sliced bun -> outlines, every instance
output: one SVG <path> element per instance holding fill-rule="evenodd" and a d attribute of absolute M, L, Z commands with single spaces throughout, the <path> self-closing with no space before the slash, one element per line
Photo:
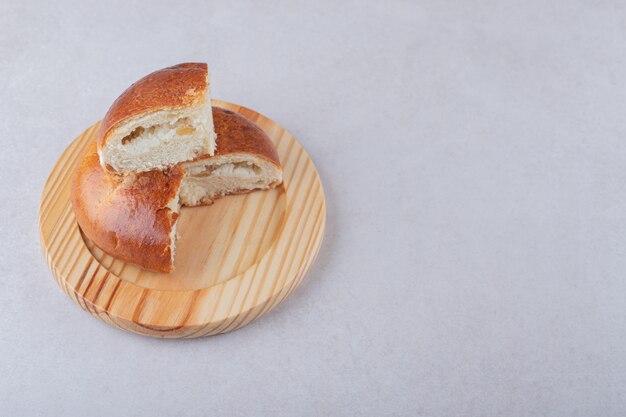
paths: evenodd
<path fill-rule="evenodd" d="M 120 174 L 143 172 L 157 169 L 161 170 L 182 162 L 192 160 L 200 155 L 213 155 L 215 151 L 215 137 L 211 107 L 209 74 L 207 65 L 203 63 L 185 63 L 156 71 L 139 80 L 122 93 L 109 109 L 100 127 L 98 142 L 98 150 L 101 165 L 108 170 Z"/>
<path fill-rule="evenodd" d="M 212 203 L 216 199 L 225 195 L 275 187 L 282 182 L 282 171 L 274 145 L 266 134 L 250 120 L 231 111 L 215 107 L 213 111 L 218 139 L 218 150 L 215 156 L 202 156 L 191 162 L 178 165 L 164 171 L 153 171 L 123 176 L 119 176 L 104 170 L 99 162 L 95 142 L 88 150 L 83 159 L 78 165 L 73 176 L 71 200 L 77 220 L 84 234 L 100 248 L 111 255 L 144 268 L 160 272 L 171 272 L 173 268 L 176 222 L 181 205 L 193 206 Z"/>
<path fill-rule="evenodd" d="M 212 157 L 206 155 L 191 162 L 185 163 L 186 174 L 182 184 L 180 195 L 182 204 L 186 206 L 194 206 L 206 204 L 212 204 L 215 199 L 231 194 L 243 193 L 259 189 L 268 189 L 274 187 L 282 182 L 282 171 L 276 150 L 272 142 L 262 129 L 248 119 L 230 110 L 214 107 L 213 112 L 215 127 L 218 134 L 216 155 Z"/>
<path fill-rule="evenodd" d="M 154 171 L 121 177 L 109 173 L 103 170 L 99 162 L 95 143 L 93 143 L 77 167 L 73 177 L 71 193 L 71 200 L 76 218 L 84 234 L 104 251 L 115 257 L 138 265 L 144 268 L 160 272 L 172 272 L 174 253 L 175 227 L 180 208 L 178 193 L 184 174 L 183 167 L 174 167 L 165 171 Z"/>

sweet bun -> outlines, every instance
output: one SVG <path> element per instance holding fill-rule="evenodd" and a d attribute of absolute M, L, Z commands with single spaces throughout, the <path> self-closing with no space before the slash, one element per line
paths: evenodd
<path fill-rule="evenodd" d="M 105 169 L 120 174 L 143 172 L 157 169 L 161 170 L 182 162 L 192 160 L 201 155 L 213 155 L 215 151 L 215 137 L 211 107 L 209 74 L 207 64 L 203 63 L 185 63 L 156 71 L 142 78 L 122 93 L 109 109 L 101 124 L 98 137 L 98 152 L 101 164 Z"/>
<path fill-rule="evenodd" d="M 121 177 L 108 173 L 100 166 L 95 141 L 89 148 L 74 172 L 71 191 L 71 201 L 77 221 L 85 235 L 104 251 L 115 257 L 138 265 L 144 268 L 160 272 L 171 272 L 173 263 L 176 222 L 180 207 L 178 194 L 184 174 L 184 168 L 177 166 L 165 171 L 153 171 Z"/>
<path fill-rule="evenodd" d="M 144 268 L 160 272 L 172 272 L 173 266 L 176 222 L 181 206 L 192 206 L 212 204 L 214 200 L 226 195 L 276 187 L 282 182 L 282 171 L 276 150 L 268 136 L 253 122 L 231 111 L 215 107 L 213 113 L 217 135 L 217 150 L 214 156 L 205 155 L 162 171 L 155 171 L 119 176 L 104 170 L 98 160 L 95 142 L 89 149 L 75 170 L 72 185 L 71 200 L 77 220 L 84 234 L 100 248 L 111 255 Z"/>
<path fill-rule="evenodd" d="M 274 187 L 282 182 L 282 171 L 276 150 L 272 142 L 262 129 L 248 119 L 230 110 L 214 107 L 213 114 L 216 131 L 218 135 L 216 152 L 214 156 L 210 157 L 206 155 L 184 164 L 186 173 L 181 186 L 180 196 L 182 204 L 186 206 L 193 206 L 210 204 L 216 199 L 226 195 L 246 192 L 258 189 L 268 189 Z"/>

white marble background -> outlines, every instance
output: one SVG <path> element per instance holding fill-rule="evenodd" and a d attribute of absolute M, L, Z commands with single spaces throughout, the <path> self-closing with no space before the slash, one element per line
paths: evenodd
<path fill-rule="evenodd" d="M 139 416 L 327 416 L 622 416 L 626 414 L 626 10 L 618 1 L 288 1 L 0 1 L 0 321 L 0 416 Z M 58 289 L 42 258 L 37 229 L 38 200 L 48 172 L 71 139 L 104 114 L 109 104 L 130 82 L 157 68 L 188 60 L 207 60 L 213 69 L 214 96 L 256 109 L 286 126 L 305 146 L 319 168 L 328 199 L 328 228 L 320 256 L 304 284 L 281 306 L 254 324 L 228 335 L 192 341 L 160 341 L 114 330 L 83 312 Z"/>

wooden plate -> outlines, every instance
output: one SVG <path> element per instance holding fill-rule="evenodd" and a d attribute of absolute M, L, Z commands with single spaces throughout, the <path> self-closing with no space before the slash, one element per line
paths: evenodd
<path fill-rule="evenodd" d="M 308 155 L 292 135 L 275 122 L 247 108 L 214 99 L 213 104 L 240 113 L 258 124 L 275 143 L 284 169 L 284 185 L 276 189 L 222 198 L 209 207 L 183 208 L 179 219 L 175 269 L 173 274 L 153 273 L 116 259 L 103 252 L 83 235 L 75 219 L 69 199 L 71 174 L 76 163 L 82 156 L 87 144 L 95 138 L 99 123 L 93 125 L 71 143 L 58 160 L 44 187 L 39 212 L 40 237 L 46 259 L 58 283 L 70 297 L 86 311 L 112 325 L 144 335 L 169 338 L 198 337 L 227 332 L 246 325 L 269 311 L 286 298 L 299 284 L 315 259 L 322 240 L 326 216 L 323 190 L 317 171 Z"/>

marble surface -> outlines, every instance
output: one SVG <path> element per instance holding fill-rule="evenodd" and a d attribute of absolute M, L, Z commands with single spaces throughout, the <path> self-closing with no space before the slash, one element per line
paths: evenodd
<path fill-rule="evenodd" d="M 623 416 L 626 412 L 626 40 L 626 9 L 616 1 L 318 1 L 314 2 L 160 1 L 4 1 L 0 2 L 0 204 L 2 214 L 0 252 L 0 415 L 303 416 Z M 111 102 L 130 82 L 155 69 L 191 59 L 211 63 L 215 97 L 255 108 L 287 127 L 308 150 L 319 169 L 328 201 L 327 234 L 318 259 L 305 282 L 286 302 L 257 322 L 230 334 L 200 340 L 161 341 L 122 332 L 92 318 L 67 299 L 49 274 L 38 243 L 37 210 L 43 184 L 58 155 L 76 135 L 103 115 Z"/>

